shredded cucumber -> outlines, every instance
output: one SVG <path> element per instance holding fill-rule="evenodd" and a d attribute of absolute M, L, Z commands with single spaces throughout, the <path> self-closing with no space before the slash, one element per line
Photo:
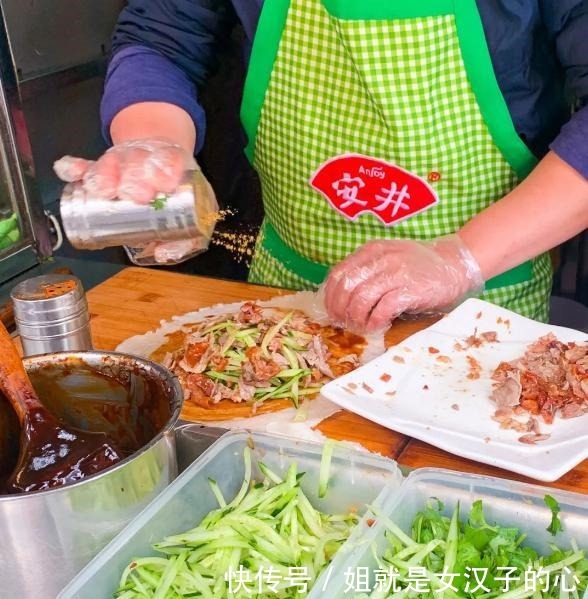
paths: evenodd
<path fill-rule="evenodd" d="M 270 343 L 280 331 L 283 326 L 292 318 L 294 312 L 289 312 L 275 325 L 270 328 L 265 335 L 261 343 L 261 348 L 262 354 L 269 359 L 270 355 L 268 349 Z"/>
<path fill-rule="evenodd" d="M 220 508 L 212 511 L 193 529 L 167 538 L 154 546 L 161 556 L 137 558 L 123 571 L 119 587 L 114 596 L 118 599 L 177 599 L 189 597 L 208 599 L 241 599 L 253 597 L 257 599 L 285 599 L 304 598 L 359 520 L 356 514 L 329 515 L 316 510 L 300 487 L 302 475 L 293 462 L 283 477 L 261 462 L 257 463 L 263 478 L 260 482 L 253 482 L 251 451 L 247 447 L 244 453 L 245 475 L 241 488 L 233 500 L 227 503 L 216 481 L 209 481 Z M 333 446 L 327 443 L 321 463 L 321 491 L 326 483 Z M 292 568 L 303 569 L 308 580 L 306 590 L 287 581 Z M 281 579 L 272 586 L 258 573 L 272 572 Z M 237 590 L 238 583 L 234 578 L 241 568 L 240 581 L 247 577 L 246 584 Z"/>
<path fill-rule="evenodd" d="M 335 443 L 333 440 L 329 439 L 325 443 L 321 461 L 319 477 L 319 487 L 318 494 L 319 498 L 324 498 L 326 494 L 328 486 L 330 468 L 333 451 Z"/>

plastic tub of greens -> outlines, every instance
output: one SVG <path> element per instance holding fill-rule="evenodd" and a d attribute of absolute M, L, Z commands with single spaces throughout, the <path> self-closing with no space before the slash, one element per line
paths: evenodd
<path fill-rule="evenodd" d="M 431 597 L 473 597 L 517 599 L 533 598 L 582 599 L 588 579 L 588 496 L 490 477 L 463 474 L 439 469 L 421 469 L 413 472 L 406 478 L 399 492 L 388 496 L 382 509 L 376 509 L 376 522 L 358 552 L 344 561 L 333 575 L 328 596 L 335 597 L 386 599 L 393 596 L 400 599 L 422 593 Z"/>
<path fill-rule="evenodd" d="M 200 597 L 221 599 L 233 591 L 234 597 L 273 597 L 277 599 L 308 596 L 323 596 L 339 560 L 360 550 L 363 538 L 369 535 L 372 522 L 366 506 L 383 505 L 387 494 L 399 488 L 402 478 L 395 462 L 333 442 L 322 445 L 265 434 L 234 432 L 225 435 L 215 443 L 108 545 L 59 595 L 59 599 L 113 599 Z"/>

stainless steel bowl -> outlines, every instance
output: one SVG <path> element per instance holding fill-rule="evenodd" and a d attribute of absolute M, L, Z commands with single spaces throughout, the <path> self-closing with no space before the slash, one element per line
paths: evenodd
<path fill-rule="evenodd" d="M 35 493 L 14 495 L 0 495 L 0 566 L 1 596 L 23 599 L 54 599 L 65 584 L 162 490 L 174 479 L 177 473 L 174 430 L 181 408 L 182 392 L 178 382 L 167 370 L 147 360 L 121 354 L 93 351 L 50 354 L 25 359 L 24 364 L 39 395 L 50 410 L 71 425 L 90 430 L 102 430 L 110 434 L 120 448 L 133 453 L 115 466 L 76 484 Z M 18 453 L 18 423 L 7 401 L 0 395 L 0 479 L 11 471 Z"/>

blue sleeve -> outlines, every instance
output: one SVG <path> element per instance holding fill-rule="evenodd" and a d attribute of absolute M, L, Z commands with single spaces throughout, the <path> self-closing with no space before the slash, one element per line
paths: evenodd
<path fill-rule="evenodd" d="M 197 143 L 196 154 L 201 150 L 204 141 L 206 126 L 205 114 L 197 99 L 197 91 L 194 84 L 183 71 L 156 51 L 143 46 L 129 46 L 119 51 L 111 60 L 106 77 L 104 92 L 101 103 L 101 117 L 103 137 L 111 144 L 110 126 L 116 114 L 132 104 L 149 101 L 171 103 L 185 110 L 193 119 L 197 133 Z"/>
<path fill-rule="evenodd" d="M 543 15 L 545 24 L 553 40 L 559 61 L 564 70 L 566 89 L 572 102 L 578 109 L 561 131 L 550 147 L 560 157 L 588 179 L 588 0 L 543 0 Z"/>
<path fill-rule="evenodd" d="M 108 69 L 101 111 L 103 131 L 108 141 L 111 121 L 118 112 L 131 104 L 143 101 L 163 101 L 178 105 L 191 115 L 196 125 L 199 152 L 204 140 L 205 118 L 204 112 L 197 99 L 197 91 L 215 67 L 218 45 L 228 33 L 235 17 L 229 0 L 129 0 L 119 18 L 113 38 L 113 56 Z"/>

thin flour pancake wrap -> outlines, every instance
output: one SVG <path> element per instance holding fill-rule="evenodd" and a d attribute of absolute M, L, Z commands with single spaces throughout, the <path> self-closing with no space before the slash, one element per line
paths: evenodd
<path fill-rule="evenodd" d="M 175 317 L 161 324 L 160 329 L 125 340 L 116 350 L 146 357 L 169 368 L 179 379 L 184 391 L 183 419 L 199 422 L 213 422 L 249 418 L 303 405 L 316 398 L 323 384 L 354 369 L 361 363 L 383 351 L 383 340 L 376 342 L 329 325 L 320 301 L 313 292 L 301 292 L 261 302 L 243 302 L 218 305 Z"/>

